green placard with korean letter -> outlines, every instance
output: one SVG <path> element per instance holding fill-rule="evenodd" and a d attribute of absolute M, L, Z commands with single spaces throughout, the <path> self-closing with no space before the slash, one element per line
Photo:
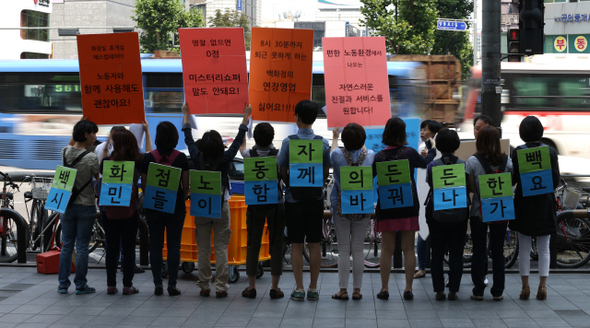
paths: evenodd
<path fill-rule="evenodd" d="M 402 160 L 397 160 L 384 162 L 380 162 L 376 163 L 378 182 L 380 186 L 395 184 L 409 183 L 411 182 L 409 162 L 406 158 Z"/>
<path fill-rule="evenodd" d="M 103 166 L 102 175 L 103 175 L 102 182 L 105 183 L 112 183 L 133 184 L 135 162 L 131 161 L 117 161 L 107 160 L 103 162 Z"/>
<path fill-rule="evenodd" d="M 493 173 L 495 174 L 478 175 L 479 183 L 480 197 L 481 199 L 495 197 L 504 197 L 513 195 L 511 173 Z"/>
<path fill-rule="evenodd" d="M 525 173 L 543 170 L 550 170 L 551 168 L 550 154 L 548 145 L 543 147 L 539 147 L 523 149 L 517 151 L 518 162 L 519 166 L 519 173 Z"/>
<path fill-rule="evenodd" d="M 323 140 L 312 140 L 290 139 L 289 142 L 289 163 L 323 163 Z"/>
<path fill-rule="evenodd" d="M 434 189 L 455 187 L 464 186 L 466 185 L 465 168 L 465 164 L 454 164 L 452 165 L 441 165 L 432 167 L 432 171 L 433 187 Z"/>
<path fill-rule="evenodd" d="M 249 181 L 277 180 L 277 170 L 276 157 L 257 157 L 253 158 L 244 158 L 244 181 Z"/>
<path fill-rule="evenodd" d="M 341 190 L 373 190 L 372 175 L 372 167 L 350 166 L 344 166 L 340 168 L 340 180 Z"/>
<path fill-rule="evenodd" d="M 191 170 L 190 175 L 190 181 L 191 193 L 197 193 L 215 195 L 221 195 L 221 172 L 213 171 L 209 171 Z"/>

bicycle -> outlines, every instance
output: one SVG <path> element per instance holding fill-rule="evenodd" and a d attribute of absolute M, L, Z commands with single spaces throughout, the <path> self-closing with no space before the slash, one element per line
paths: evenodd
<path fill-rule="evenodd" d="M 48 211 L 44 208 L 47 197 L 52 184 L 53 178 L 43 177 L 37 177 L 34 175 L 24 177 L 23 182 L 30 182 L 31 190 L 24 193 L 25 207 L 29 220 L 29 238 L 28 249 L 33 250 L 33 251 L 40 247 L 43 252 L 45 249 L 40 246 L 44 245 L 44 237 L 41 233 L 45 222 L 47 221 L 49 216 Z M 29 212 L 28 205 L 31 201 L 32 203 L 31 208 Z"/>

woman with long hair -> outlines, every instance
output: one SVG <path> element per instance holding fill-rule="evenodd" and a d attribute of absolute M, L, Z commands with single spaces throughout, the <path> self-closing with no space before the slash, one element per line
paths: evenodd
<path fill-rule="evenodd" d="M 135 253 L 136 239 L 139 221 L 139 215 L 137 209 L 138 190 L 137 186 L 142 156 L 139 150 L 136 139 L 132 133 L 125 129 L 114 131 L 112 138 L 113 151 L 111 155 L 104 158 L 101 164 L 101 172 L 106 160 L 119 161 L 130 161 L 135 162 L 133 173 L 133 185 L 130 203 L 129 207 L 111 206 L 102 206 L 104 214 L 103 225 L 105 231 L 106 245 L 107 294 L 114 294 L 118 292 L 116 285 L 116 280 L 117 266 L 119 258 L 119 252 L 122 251 L 123 285 L 123 294 L 126 295 L 138 293 L 140 291 L 132 284 L 135 268 Z M 125 170 L 125 168 L 120 167 L 116 170 Z"/>
<path fill-rule="evenodd" d="M 473 194 L 470 216 L 471 238 L 473 242 L 473 255 L 471 271 L 471 275 L 474 285 L 470 299 L 483 300 L 484 291 L 486 287 L 485 278 L 487 272 L 488 252 L 487 233 L 489 228 L 489 242 L 492 260 L 493 282 L 491 292 L 493 299 L 498 301 L 503 299 L 503 292 L 505 285 L 504 241 L 508 222 L 503 221 L 488 223 L 482 221 L 481 214 L 481 205 L 479 185 L 479 176 L 496 172 L 513 172 L 512 160 L 501 150 L 499 131 L 494 127 L 488 124 L 479 130 L 476 145 L 477 153 L 468 159 L 466 169 L 468 176 L 470 190 Z"/>
<path fill-rule="evenodd" d="M 404 265 L 406 285 L 403 295 L 405 300 L 412 300 L 414 296 L 412 291 L 412 287 L 416 262 L 414 246 L 415 233 L 419 230 L 418 216 L 420 205 L 418 198 L 414 175 L 410 174 L 413 202 L 413 206 L 390 209 L 382 209 L 380 202 L 377 203 L 376 212 L 376 230 L 382 233 L 382 249 L 380 259 L 380 271 L 382 283 L 381 291 L 376 296 L 380 299 L 389 299 L 388 285 L 391 271 L 391 261 L 395 248 L 396 232 L 400 230 L 401 238 L 401 246 L 404 257 Z M 407 146 L 406 124 L 401 118 L 395 117 L 388 120 L 384 130 L 382 142 L 389 147 L 377 152 L 373 166 L 373 175 L 377 175 L 377 163 L 382 162 L 405 159 L 409 161 L 410 172 L 414 172 L 414 168 L 426 168 L 428 164 L 436 156 L 435 148 L 430 149 L 427 156 L 423 157 L 413 148 Z M 378 195 L 384 198 L 385 195 Z"/>

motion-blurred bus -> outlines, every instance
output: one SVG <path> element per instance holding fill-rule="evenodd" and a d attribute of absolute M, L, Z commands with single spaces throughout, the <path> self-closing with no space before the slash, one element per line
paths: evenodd
<path fill-rule="evenodd" d="M 0 165 L 31 169 L 52 169 L 61 164 L 61 150 L 69 141 L 73 125 L 81 118 L 82 108 L 78 60 L 6 60 L 0 62 Z M 143 75 L 145 113 L 153 141 L 157 124 L 164 120 L 171 121 L 180 129 L 182 117 L 181 108 L 184 98 L 181 59 L 148 59 L 141 59 Z M 421 112 L 420 88 L 419 63 L 411 62 L 387 62 L 388 68 L 392 114 L 407 117 L 415 116 Z M 217 129 L 223 137 L 233 138 L 237 133 L 241 118 L 234 116 L 221 116 L 196 116 L 198 129 L 193 135 L 199 138 L 206 130 Z M 322 107 L 326 106 L 323 62 L 313 62 L 312 99 Z M 275 146 L 280 146 L 281 140 L 297 130 L 294 123 L 275 123 Z M 314 126 L 314 131 L 329 139 L 331 135 L 327 128 L 325 113 L 321 113 Z M 100 126 L 99 136 L 105 137 L 110 132 L 110 126 Z M 182 135 L 177 148 L 185 148 Z"/>
<path fill-rule="evenodd" d="M 587 64 L 588 58 L 582 61 L 574 57 L 556 58 L 545 55 L 540 58 L 534 58 L 532 63 L 501 62 L 502 94 L 501 98 L 502 118 L 501 126 L 503 138 L 509 138 L 513 147 L 523 143 L 519 136 L 519 125 L 523 118 L 529 115 L 538 116 L 545 129 L 542 142 L 556 149 L 560 155 L 586 158 L 590 158 L 590 145 L 587 141 L 590 134 L 590 69 Z M 461 127 L 461 132 L 473 133 L 473 118 L 481 112 L 481 66 L 473 67 L 473 76 L 470 86 L 465 108 L 464 121 Z"/>

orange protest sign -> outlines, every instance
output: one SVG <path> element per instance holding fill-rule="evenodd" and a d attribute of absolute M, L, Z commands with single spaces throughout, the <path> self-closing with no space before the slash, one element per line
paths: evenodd
<path fill-rule="evenodd" d="M 243 114 L 244 104 L 248 102 L 248 83 L 245 46 L 243 28 L 184 28 L 179 30 L 180 45 L 182 56 L 184 91 L 186 101 L 192 114 L 225 114 L 230 113 Z"/>
<path fill-rule="evenodd" d="M 312 75 L 313 30 L 295 29 L 259 28 L 253 27 L 252 32 L 250 67 L 250 78 L 249 91 L 254 120 L 288 122 L 294 122 L 293 113 L 296 105 L 300 100 L 310 99 Z"/>
<path fill-rule="evenodd" d="M 352 122 L 368 127 L 384 125 L 391 116 L 389 88 L 385 42 L 383 37 L 327 38 L 323 39 L 325 90 L 326 94 L 327 122 L 329 128 L 343 127 Z"/>
<path fill-rule="evenodd" d="M 78 35 L 77 39 L 83 111 L 83 116 L 87 116 L 89 120 L 99 124 L 120 124 L 141 123 L 145 117 L 141 66 L 138 34 L 137 32 L 122 33 Z"/>

